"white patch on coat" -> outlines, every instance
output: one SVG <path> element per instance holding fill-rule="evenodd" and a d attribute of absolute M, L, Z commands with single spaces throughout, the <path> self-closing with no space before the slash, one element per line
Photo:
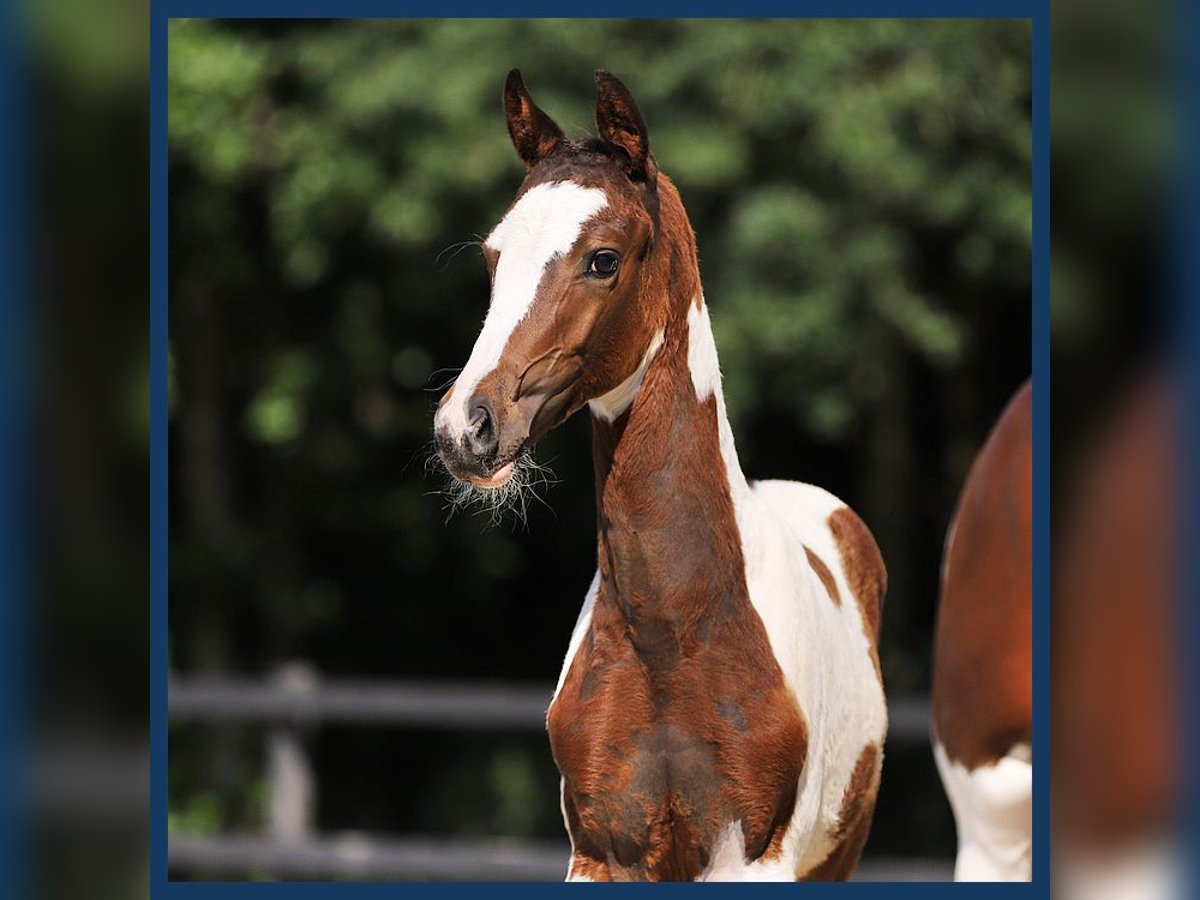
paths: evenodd
<path fill-rule="evenodd" d="M 750 491 L 740 465 L 732 432 L 728 419 L 721 384 L 721 376 L 716 346 L 706 305 L 701 297 L 688 306 L 688 363 L 689 373 L 698 399 L 702 402 L 715 395 L 716 401 L 720 449 L 727 473 L 731 494 L 736 505 L 745 502 Z"/>
<path fill-rule="evenodd" d="M 950 760 L 941 742 L 935 739 L 933 750 L 939 773 L 954 814 L 958 835 L 958 850 L 955 868 L 955 881 L 1029 881 L 1032 873 L 1032 766 L 1028 744 L 1017 745 L 994 763 L 969 770 L 959 762 Z"/>
<path fill-rule="evenodd" d="M 745 840 L 741 820 L 728 823 L 711 848 L 709 864 L 697 880 L 702 881 L 742 881 L 746 867 L 745 852 Z"/>
<path fill-rule="evenodd" d="M 437 413 L 438 423 L 456 436 L 464 432 L 470 419 L 468 405 L 479 382 L 498 366 L 510 335 L 529 312 L 547 265 L 555 258 L 569 251 L 578 238 L 585 223 L 606 207 L 608 198 L 603 190 L 564 181 L 535 185 L 520 198 L 486 239 L 485 246 L 499 253 L 488 313 L 467 363 L 457 379 L 452 397 Z"/>
<path fill-rule="evenodd" d="M 562 688 L 573 660 L 582 642 L 590 627 L 593 607 L 597 596 L 601 573 L 597 570 L 586 594 L 584 602 L 572 632 L 563 666 L 547 711 L 547 717 Z M 565 779 L 560 777 L 560 809 L 571 846 L 571 854 L 568 860 L 568 864 L 566 881 L 592 881 L 584 876 L 571 876 L 571 870 L 574 860 L 574 836 L 571 832 L 566 813 L 565 798 Z"/>
<path fill-rule="evenodd" d="M 828 521 L 833 512 L 846 507 L 841 500 L 821 488 L 799 482 L 759 481 L 751 489 L 740 466 L 724 402 L 716 347 L 706 306 L 701 302 L 688 308 L 688 364 L 693 386 L 700 401 L 715 395 L 720 445 L 741 540 L 750 600 L 763 623 L 770 645 L 807 725 L 809 746 L 797 793 L 796 805 L 777 861 L 747 863 L 747 880 L 772 880 L 771 875 L 785 870 L 790 880 L 821 864 L 831 851 L 844 796 L 859 757 L 868 743 L 882 749 L 887 728 L 886 700 L 871 655 L 862 617 Z M 835 604 L 807 559 L 806 546 L 823 561 L 832 574 L 842 603 Z"/>
<path fill-rule="evenodd" d="M 696 880 L 704 882 L 744 882 L 748 881 L 765 882 L 795 882 L 795 877 L 788 864 L 782 859 L 746 862 L 745 841 L 742 823 L 738 820 L 728 824 L 718 837 L 710 853 L 710 863 Z"/>
<path fill-rule="evenodd" d="M 689 304 L 687 317 L 688 327 L 688 363 L 689 373 L 698 399 L 702 401 L 721 391 L 721 376 L 715 342 L 706 305 L 702 297 Z"/>
<path fill-rule="evenodd" d="M 574 865 L 575 847 L 574 835 L 572 834 L 568 824 L 567 833 L 571 848 L 571 853 L 568 859 L 566 881 L 589 881 L 591 880 L 580 876 L 572 878 L 571 871 Z M 565 801 L 565 778 L 560 777 L 560 809 L 564 823 L 567 823 L 567 817 Z M 585 604 L 586 608 L 590 611 L 590 604 Z"/>
<path fill-rule="evenodd" d="M 572 662 L 586 633 L 590 627 L 593 607 L 597 596 L 601 572 L 597 569 L 589 588 L 572 633 L 563 666 L 553 695 L 547 710 L 547 716 L 561 690 Z M 568 860 L 567 881 L 591 881 L 586 876 L 572 877 L 570 873 L 573 865 L 575 843 L 567 819 L 565 801 L 565 779 L 560 777 L 560 809 L 571 846 L 571 855 Z"/>
<path fill-rule="evenodd" d="M 629 408 L 643 380 L 651 362 L 662 344 L 664 333 L 660 328 L 652 337 L 650 344 L 643 356 L 638 368 L 620 385 L 609 392 L 589 402 L 589 406 L 594 416 L 607 422 L 612 422 Z"/>
<path fill-rule="evenodd" d="M 821 488 L 799 482 L 759 481 L 753 487 L 749 509 L 738 513 L 751 600 L 762 620 L 786 680 L 796 696 L 808 726 L 809 753 L 797 793 L 797 805 L 783 842 L 783 854 L 798 876 L 821 864 L 835 847 L 833 837 L 853 771 L 868 743 L 882 751 L 887 729 L 886 699 L 873 662 L 861 612 L 828 521 L 833 513 L 846 507 L 841 500 Z M 841 603 L 837 605 L 807 560 L 806 547 L 825 563 L 833 577 Z M 764 512 L 752 514 L 755 505 Z"/>
<path fill-rule="evenodd" d="M 600 579 L 600 572 L 598 568 L 585 596 L 584 603 L 578 616 L 577 621 L 573 629 L 563 666 L 551 701 L 551 706 L 561 690 L 567 676 L 572 661 L 582 641 L 590 626 L 593 607 L 597 596 Z"/>

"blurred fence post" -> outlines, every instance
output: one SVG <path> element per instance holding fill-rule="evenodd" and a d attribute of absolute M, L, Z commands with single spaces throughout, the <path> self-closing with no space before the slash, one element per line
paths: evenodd
<path fill-rule="evenodd" d="M 301 717 L 295 716 L 278 720 L 268 730 L 266 740 L 270 834 L 279 843 L 299 843 L 309 838 L 313 830 L 313 813 L 315 802 L 315 777 L 305 742 L 305 727 Z M 317 686 L 317 674 L 310 665 L 300 662 L 289 662 L 280 666 L 271 678 L 281 690 L 292 695 L 312 694 Z"/>

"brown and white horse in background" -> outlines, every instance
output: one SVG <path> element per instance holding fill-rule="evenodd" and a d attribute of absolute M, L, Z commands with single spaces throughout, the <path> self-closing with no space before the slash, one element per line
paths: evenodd
<path fill-rule="evenodd" d="M 886 574 L 875 542 L 859 518 L 836 498 L 815 486 L 783 481 L 749 482 L 741 471 L 722 396 L 717 353 L 701 287 L 694 234 L 676 188 L 655 164 L 642 117 L 624 85 L 598 71 L 597 137 L 571 141 L 534 103 L 515 70 L 505 84 L 504 103 L 510 135 L 528 171 L 514 202 L 483 244 L 492 285 L 490 309 L 468 362 L 439 407 L 434 424 L 439 455 L 454 478 L 480 492 L 504 491 L 519 479 L 532 443 L 586 405 L 592 416 L 599 564 L 573 634 L 547 720 L 552 750 L 562 776 L 562 808 L 572 844 L 569 880 L 748 880 L 847 879 L 867 838 L 880 776 L 886 709 L 876 644 Z"/>
<path fill-rule="evenodd" d="M 1177 832 L 1185 782 L 1178 746 L 1180 727 L 1176 609 L 1177 529 L 1174 505 L 1179 480 L 1175 428 L 1179 408 L 1168 376 L 1152 370 L 1129 384 L 1111 416 L 1089 435 L 1081 458 L 1072 459 L 1070 501 L 1059 521 L 1052 575 L 1051 769 L 1054 787 L 1050 799 L 1055 894 L 1087 900 L 1155 900 L 1182 896 L 1184 858 Z M 936 639 L 933 703 L 936 760 L 955 815 L 959 836 L 956 880 L 1029 880 L 1031 873 L 1031 388 L 1027 382 L 1011 401 L 972 467 L 947 541 Z"/>
<path fill-rule="evenodd" d="M 956 820 L 959 845 L 955 870 L 955 881 L 1011 881 L 1031 879 L 1032 823 L 1032 658 L 1031 605 L 1032 583 L 1032 422 L 1030 382 L 1026 382 L 1007 406 L 972 465 L 946 538 L 935 640 L 932 704 L 935 759 Z"/>

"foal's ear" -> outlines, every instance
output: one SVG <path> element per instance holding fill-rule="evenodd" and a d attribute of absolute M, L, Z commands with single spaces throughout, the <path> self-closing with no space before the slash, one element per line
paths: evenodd
<path fill-rule="evenodd" d="M 657 172 L 655 163 L 650 153 L 647 129 L 634 99 L 623 83 L 605 70 L 596 70 L 595 77 L 598 89 L 596 116 L 599 136 L 609 143 L 624 150 L 630 161 L 629 175 L 635 180 L 647 181 L 653 186 Z"/>
<path fill-rule="evenodd" d="M 557 124 L 536 105 L 524 84 L 519 70 L 513 69 L 508 74 L 504 89 L 503 98 L 508 129 L 516 150 L 527 168 L 531 168 L 555 149 L 564 138 L 564 134 Z"/>

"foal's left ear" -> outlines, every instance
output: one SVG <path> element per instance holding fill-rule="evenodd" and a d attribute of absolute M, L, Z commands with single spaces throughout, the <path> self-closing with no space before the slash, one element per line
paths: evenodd
<path fill-rule="evenodd" d="M 596 116 L 599 136 L 609 143 L 624 150 L 629 159 L 629 174 L 634 180 L 647 182 L 653 187 L 658 172 L 650 150 L 646 126 L 635 101 L 623 83 L 605 70 L 597 70 L 595 76 L 598 89 Z"/>
<path fill-rule="evenodd" d="M 557 124 L 537 106 L 524 84 L 519 70 L 513 69 L 508 74 L 504 88 L 503 99 L 508 129 L 514 145 L 526 168 L 530 168 L 555 150 L 564 139 L 564 134 Z"/>

